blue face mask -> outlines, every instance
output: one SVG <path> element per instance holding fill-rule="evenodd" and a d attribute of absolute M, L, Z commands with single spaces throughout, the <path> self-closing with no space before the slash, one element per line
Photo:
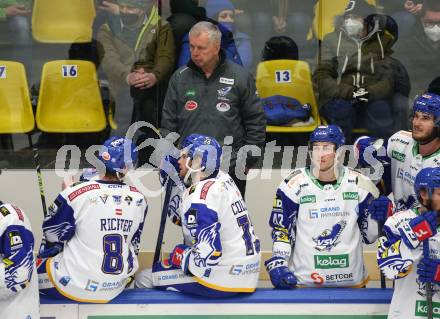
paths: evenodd
<path fill-rule="evenodd" d="M 232 32 L 234 32 L 235 24 L 232 22 L 220 22 L 221 25 L 229 31 Z"/>

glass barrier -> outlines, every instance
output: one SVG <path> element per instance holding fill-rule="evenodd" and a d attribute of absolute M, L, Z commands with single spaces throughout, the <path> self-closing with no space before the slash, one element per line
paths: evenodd
<path fill-rule="evenodd" d="M 170 79 L 175 71 L 197 57 L 192 56 L 197 48 L 189 41 L 188 32 L 197 22 L 207 20 L 217 24 L 221 32 L 221 45 L 228 59 L 241 65 L 252 74 L 260 98 L 266 112 L 266 141 L 276 140 L 281 145 L 306 145 L 311 131 L 322 123 L 340 124 L 349 145 L 359 134 L 387 138 L 398 130 L 410 128 L 411 107 L 415 98 L 425 92 L 440 93 L 440 63 L 440 5 L 435 1 L 374 0 L 362 1 L 333 0 L 113 0 L 0 0 L 0 168 L 33 168 L 33 145 L 38 148 L 43 168 L 54 168 L 58 148 L 64 145 L 77 145 L 83 152 L 92 145 L 100 144 L 111 135 L 125 135 L 130 124 L 143 120 L 158 128 L 163 126 L 162 119 L 168 120 L 168 115 L 162 112 L 167 89 L 175 83 Z M 211 117 L 202 130 L 227 126 L 230 89 L 218 88 L 218 101 L 213 104 L 210 96 L 203 96 L 203 85 L 209 85 L 208 76 L 205 81 L 189 82 L 184 96 L 171 97 L 184 104 L 185 110 L 201 109 L 205 100 L 223 117 L 217 124 Z M 137 144 L 157 136 L 158 131 L 145 126 L 135 134 Z M 221 77 L 227 88 L 234 87 L 234 79 Z M 140 158 L 148 158 L 154 148 L 146 147 Z M 185 118 L 176 116 L 179 122 Z"/>

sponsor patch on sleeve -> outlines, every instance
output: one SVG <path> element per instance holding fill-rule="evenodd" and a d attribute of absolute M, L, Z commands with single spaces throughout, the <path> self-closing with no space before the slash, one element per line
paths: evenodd
<path fill-rule="evenodd" d="M 68 199 L 71 201 L 72 201 L 79 196 L 89 191 L 97 189 L 100 189 L 100 185 L 98 184 L 91 184 L 86 186 L 85 186 L 78 189 L 68 195 Z"/>
<path fill-rule="evenodd" d="M 213 181 L 209 181 L 205 183 L 202 188 L 200 195 L 200 199 L 205 200 L 207 196 L 207 194 L 210 188 L 215 182 Z"/>

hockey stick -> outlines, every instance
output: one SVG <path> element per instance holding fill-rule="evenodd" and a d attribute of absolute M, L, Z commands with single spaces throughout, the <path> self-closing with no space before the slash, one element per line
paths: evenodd
<path fill-rule="evenodd" d="M 368 191 L 372 194 L 373 198 L 376 199 L 380 196 L 379 190 L 377 188 L 372 182 L 367 180 L 363 178 L 358 178 L 357 180 L 357 184 L 359 187 L 364 189 Z M 381 287 L 382 289 L 386 288 L 386 284 L 385 277 L 381 270 L 379 269 L 380 273 L 380 277 Z M 378 234 L 380 237 L 383 233 L 382 231 L 383 225 L 382 223 L 378 222 Z"/>
<path fill-rule="evenodd" d="M 36 168 L 38 183 L 41 201 L 42 206 L 43 210 L 43 216 L 46 217 L 47 215 L 47 209 L 44 190 L 43 183 L 43 181 L 40 166 L 40 160 L 37 146 L 33 144 L 31 134 L 28 134 L 28 141 L 30 146 L 33 150 L 34 155 L 33 155 Z"/>
<path fill-rule="evenodd" d="M 425 284 L 427 307 L 427 318 L 429 319 L 433 319 L 433 311 L 432 292 L 432 284 L 427 282 Z M 425 258 L 429 258 L 430 257 L 429 248 L 429 239 L 427 239 L 423 241 L 423 254 Z"/>
<path fill-rule="evenodd" d="M 165 194 L 165 198 L 163 204 L 161 215 L 159 228 L 158 233 L 153 261 L 153 265 L 160 260 L 161 253 L 164 234 L 166 224 L 168 209 L 169 204 L 173 185 L 171 178 L 168 178 L 166 186 Z"/>

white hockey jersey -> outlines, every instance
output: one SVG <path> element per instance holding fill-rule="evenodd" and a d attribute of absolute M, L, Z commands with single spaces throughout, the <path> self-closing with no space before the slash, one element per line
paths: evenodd
<path fill-rule="evenodd" d="M 22 210 L 15 206 L 10 204 L 1 204 L 0 209 L 0 318 L 5 319 L 34 319 L 39 318 L 39 304 L 38 281 L 37 273 L 33 254 L 34 240 L 29 220 Z"/>
<path fill-rule="evenodd" d="M 431 167 L 436 167 L 440 166 L 440 149 L 432 155 L 425 157 L 419 154 L 418 148 L 418 144 L 412 137 L 411 132 L 405 131 L 399 131 L 389 138 L 387 149 L 387 155 L 391 161 L 391 185 L 393 193 L 395 206 L 395 211 L 405 210 L 418 207 L 420 205 L 414 192 L 414 181 L 417 174 L 422 168 Z"/>
<path fill-rule="evenodd" d="M 49 214 L 43 223 L 43 229 L 46 240 L 51 243 L 64 243 L 63 251 L 47 261 L 47 273 L 50 281 L 61 294 L 76 301 L 102 303 L 108 302 L 118 295 L 124 288 L 130 276 L 134 274 L 138 267 L 137 257 L 141 235 L 147 210 L 146 198 L 133 187 L 120 182 L 88 181 L 68 188 L 61 192 L 49 209 Z"/>
<path fill-rule="evenodd" d="M 373 197 L 367 188 L 375 188 L 374 184 L 365 176 L 351 169 L 343 167 L 335 185 L 328 184 L 323 187 L 310 172 L 308 168 L 303 168 L 295 170 L 281 183 L 277 191 L 272 212 L 269 223 L 272 228 L 273 248 L 273 255 L 282 257 L 289 261 L 289 267 L 296 277 L 299 285 L 318 287 L 364 286 L 369 279 L 363 261 L 362 240 L 366 243 L 372 243 L 378 238 L 378 223 L 372 219 L 367 208 Z"/>
<path fill-rule="evenodd" d="M 235 292 L 252 292 L 256 290 L 260 269 L 260 242 L 254 231 L 250 216 L 240 192 L 231 177 L 227 174 L 220 171 L 216 177 L 204 180 L 189 188 L 183 193 L 181 214 L 182 228 L 186 243 L 193 243 L 189 256 L 185 258 L 185 266 L 194 276 L 194 280 L 207 287 L 217 290 Z"/>
<path fill-rule="evenodd" d="M 388 317 L 390 319 L 412 318 L 416 319 L 427 318 L 427 308 L 425 284 L 418 281 L 417 268 L 418 264 L 423 256 L 423 245 L 421 244 L 415 249 L 411 249 L 404 244 L 401 240 L 401 236 L 397 228 L 404 223 L 407 223 L 419 214 L 417 209 L 399 212 L 388 218 L 384 226 L 386 237 L 381 237 L 379 241 L 379 247 L 377 256 L 379 266 L 386 277 L 390 279 L 395 279 L 395 284 L 393 296 L 390 307 Z M 436 259 L 440 259 L 440 234 L 438 233 L 429 239 L 430 253 L 430 257 Z M 440 285 L 433 284 L 433 295 L 434 318 L 437 318 L 440 313 Z"/>

